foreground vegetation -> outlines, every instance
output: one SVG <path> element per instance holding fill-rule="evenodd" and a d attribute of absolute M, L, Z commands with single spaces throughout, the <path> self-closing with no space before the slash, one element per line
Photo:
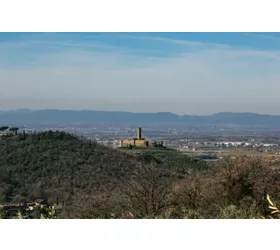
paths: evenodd
<path fill-rule="evenodd" d="M 54 218 L 256 218 L 267 217 L 269 213 L 269 206 L 267 202 L 267 194 L 269 193 L 277 205 L 280 200 L 280 173 L 271 169 L 269 162 L 260 158 L 241 157 L 236 159 L 227 158 L 210 168 L 205 162 L 187 156 L 172 150 L 145 151 L 134 154 L 105 147 L 94 142 L 79 138 L 67 133 L 50 131 L 31 135 L 21 135 L 0 139 L 0 201 L 7 203 L 25 202 L 37 199 L 45 199 L 51 204 L 60 203 L 64 205 Z"/>

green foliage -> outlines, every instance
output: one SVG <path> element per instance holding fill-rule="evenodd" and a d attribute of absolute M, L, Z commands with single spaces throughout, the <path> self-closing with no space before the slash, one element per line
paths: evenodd
<path fill-rule="evenodd" d="M 0 129 L 0 131 L 4 131 L 8 129 L 10 127 L 6 126 L 1 126 Z"/>
<path fill-rule="evenodd" d="M 110 176 L 115 174 L 117 178 L 125 174 L 124 172 L 130 170 L 130 166 L 136 162 L 131 156 L 100 146 L 93 142 L 83 141 L 71 135 L 62 132 L 58 133 L 50 132 L 29 135 L 25 138 L 21 134 L 17 140 L 11 139 L 0 140 L 0 186 L 4 196 L 4 201 L 18 201 L 34 197 L 47 196 L 47 198 L 54 195 L 55 191 L 61 189 L 62 192 L 67 192 L 71 189 L 80 188 L 85 189 L 101 177 L 112 179 Z M 54 199 L 60 195 L 55 195 Z"/>
<path fill-rule="evenodd" d="M 4 208 L 0 206 L 0 219 L 4 219 L 5 215 L 5 212 Z"/>
<path fill-rule="evenodd" d="M 48 208 L 47 212 L 48 210 L 48 218 L 53 219 L 56 217 L 56 210 L 55 206 L 50 206 L 52 207 Z"/>
<path fill-rule="evenodd" d="M 210 167 L 205 162 L 195 158 L 187 156 L 182 153 L 175 150 L 166 150 L 162 149 L 164 150 L 154 150 L 146 151 L 142 152 L 137 155 L 137 159 L 141 161 L 145 164 L 154 164 L 159 167 L 171 170 L 175 172 L 180 176 L 182 177 L 188 174 L 199 171 L 207 170 Z"/>
<path fill-rule="evenodd" d="M 18 219 L 23 219 L 23 216 L 20 210 L 17 215 Z"/>
<path fill-rule="evenodd" d="M 51 204 L 55 204 L 58 198 L 63 201 L 68 209 L 67 216 L 79 217 L 77 212 L 83 210 L 81 204 L 86 208 L 90 197 L 94 197 L 93 190 L 107 196 L 114 192 L 118 195 L 119 190 L 124 190 L 124 186 L 137 175 L 146 163 L 145 160 L 138 156 L 103 146 L 95 142 L 79 138 L 70 134 L 63 132 L 45 131 L 47 132 L 35 133 L 29 135 L 21 134 L 17 137 L 0 140 L 0 199 L 4 202 L 24 202 L 37 199 L 45 199 Z M 164 158 L 157 154 L 153 155 L 150 163 L 155 164 L 157 169 L 171 169 L 172 162 L 177 157 L 170 154 L 171 160 L 165 155 Z M 93 217 L 104 217 L 108 216 L 109 210 L 102 215 L 100 208 Z M 116 210 L 118 207 L 123 206 L 106 198 L 106 202 L 112 202 L 112 210 Z M 99 204 L 103 206 L 105 198 L 97 197 L 94 203 Z M 190 166 L 189 159 L 184 158 L 188 163 L 182 167 Z M 179 162 L 185 162 L 182 158 Z M 88 213 L 84 210 L 84 214 Z M 175 166 L 174 170 L 177 171 Z"/>
<path fill-rule="evenodd" d="M 0 201 L 13 203 L 33 201 L 37 199 L 46 199 L 53 206 L 31 211 L 28 218 L 140 218 L 179 218 L 190 219 L 213 218 L 257 218 L 263 213 L 262 198 L 264 189 L 268 188 L 276 202 L 280 201 L 280 189 L 278 184 L 280 180 L 280 172 L 274 172 L 266 165 L 264 161 L 244 159 L 230 160 L 226 159 L 218 164 L 216 168 L 210 168 L 205 162 L 192 158 L 174 150 L 157 148 L 136 151 L 132 150 L 118 150 L 106 147 L 89 140 L 79 138 L 73 135 L 62 132 L 47 131 L 43 133 L 23 134 L 10 138 L 0 139 Z M 4 210 L 0 208 L 0 217 L 4 217 Z"/>

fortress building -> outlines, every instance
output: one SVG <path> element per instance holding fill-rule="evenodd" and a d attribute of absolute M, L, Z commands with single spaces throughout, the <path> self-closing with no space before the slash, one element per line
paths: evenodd
<path fill-rule="evenodd" d="M 142 130 L 139 126 L 139 128 L 137 128 L 137 137 L 135 138 L 129 139 L 131 140 L 121 140 L 120 143 L 120 145 L 118 146 L 123 147 L 127 147 L 131 146 L 136 147 L 149 147 L 149 142 L 144 138 L 142 138 Z"/>

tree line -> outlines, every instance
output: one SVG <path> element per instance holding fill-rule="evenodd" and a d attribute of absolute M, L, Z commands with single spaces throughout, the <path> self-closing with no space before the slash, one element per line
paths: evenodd
<path fill-rule="evenodd" d="M 18 133 L 19 128 L 15 127 L 3 126 L 0 127 L 0 132 L 9 131 L 13 133 L 15 135 L 19 134 Z"/>

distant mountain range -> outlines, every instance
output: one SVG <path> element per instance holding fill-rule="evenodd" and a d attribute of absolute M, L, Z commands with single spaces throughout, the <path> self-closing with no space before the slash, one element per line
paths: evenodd
<path fill-rule="evenodd" d="M 13 110 L 9 111 L 0 111 L 0 126 L 3 125 L 50 125 L 83 124 L 110 124 L 115 125 L 119 124 L 126 125 L 164 124 L 172 124 L 198 126 L 233 126 L 275 128 L 280 128 L 280 116 L 251 113 L 238 113 L 224 112 L 206 116 L 190 115 L 182 115 L 182 116 L 167 112 L 151 113 L 137 113 L 113 111 L 96 111 L 84 110 L 80 111 L 68 110 Z"/>

